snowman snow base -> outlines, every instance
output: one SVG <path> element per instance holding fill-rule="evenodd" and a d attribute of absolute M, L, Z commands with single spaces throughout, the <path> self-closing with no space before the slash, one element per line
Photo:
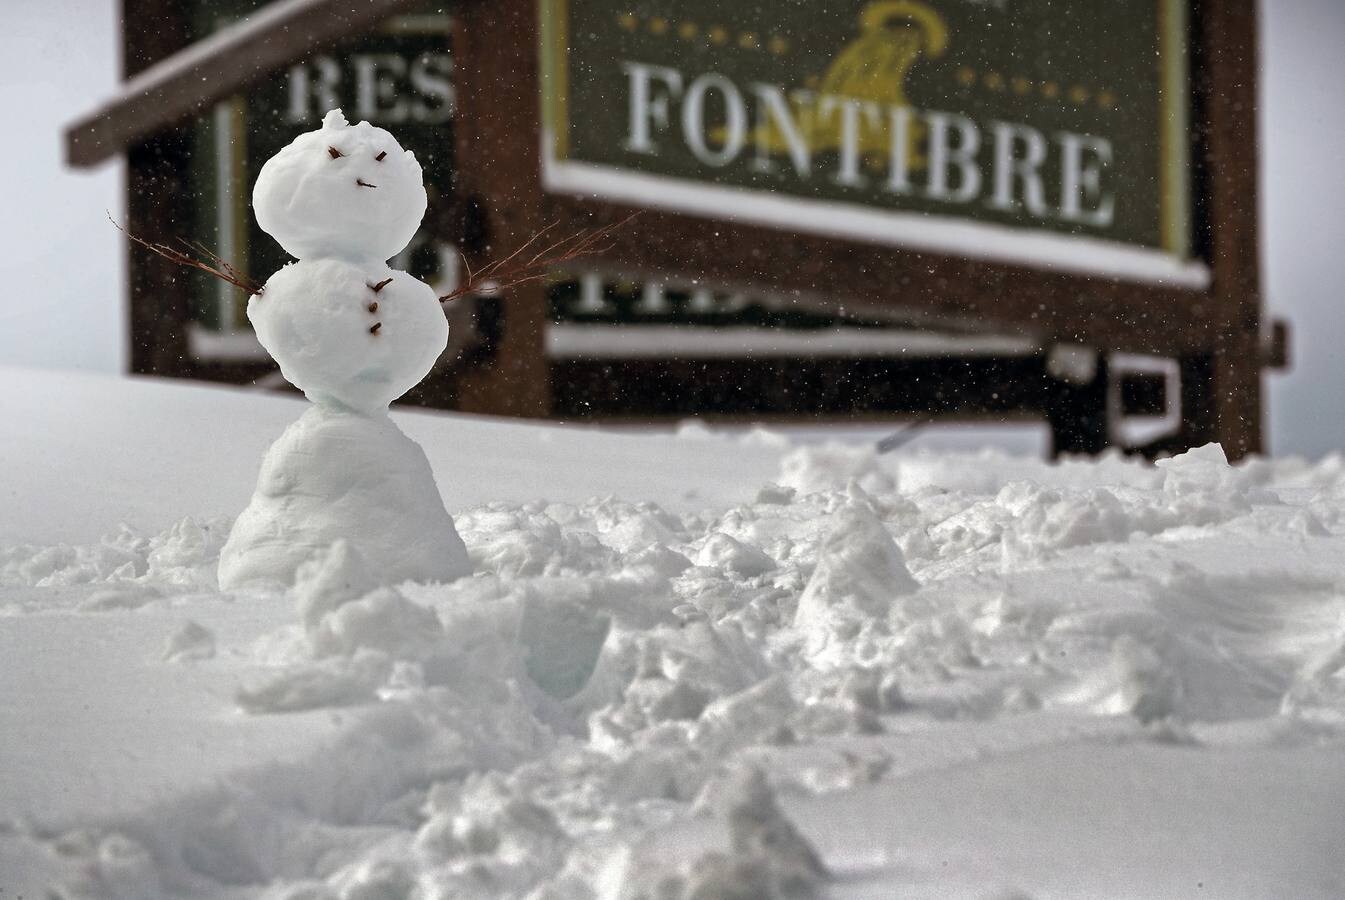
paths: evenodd
<path fill-rule="evenodd" d="M 385 415 L 372 416 L 315 405 L 285 431 L 266 453 L 253 499 L 237 521 L 221 554 L 218 580 L 225 591 L 244 586 L 288 586 L 300 565 L 338 540 L 349 541 L 374 573 L 393 573 L 395 580 L 448 581 L 470 573 L 471 567 L 464 545 L 443 505 L 424 451 Z"/>

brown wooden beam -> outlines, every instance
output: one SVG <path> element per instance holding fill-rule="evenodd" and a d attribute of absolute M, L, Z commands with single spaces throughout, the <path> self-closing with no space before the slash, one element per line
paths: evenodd
<path fill-rule="evenodd" d="M 1257 134 L 1257 4 L 1252 0 L 1203 0 L 1199 5 L 1198 53 L 1203 57 L 1204 82 L 1198 85 L 1203 113 L 1205 164 L 1208 174 L 1213 290 L 1217 304 L 1211 380 L 1214 439 L 1220 442 L 1231 461 L 1263 450 L 1261 291 L 1258 247 Z"/>
<path fill-rule="evenodd" d="M 132 373 L 184 377 L 193 375 L 187 344 L 188 297 L 188 273 L 140 245 L 126 241 L 129 294 L 129 369 Z M 126 212 L 128 229 L 150 241 L 172 243 L 177 237 L 190 234 L 193 209 L 189 188 L 190 136 L 185 128 L 168 128 L 127 148 L 126 185 Z M 123 28 L 123 77 L 129 79 L 177 53 L 190 42 L 187 11 L 173 0 L 122 0 L 122 22 L 152 22 L 154 27 L 139 31 Z"/>
<path fill-rule="evenodd" d="M 589 263 L 635 276 L 652 275 L 806 297 L 809 306 L 846 309 L 852 313 L 898 311 L 911 316 L 911 321 L 975 323 L 982 331 L 1027 336 L 1037 341 L 1078 343 L 1113 351 L 1174 355 L 1211 346 L 1217 312 L 1210 291 L 1157 286 L 916 251 L 874 244 L 844 242 L 804 232 L 788 232 L 732 221 L 711 221 L 671 212 L 646 209 L 631 227 L 614 233 L 601 253 Z M 544 220 L 560 222 L 564 230 L 612 224 L 628 216 L 634 208 L 577 196 L 555 194 L 546 196 Z"/>
<path fill-rule="evenodd" d="M 480 240 L 463 247 L 468 264 L 475 269 L 511 253 L 543 228 L 537 142 L 541 126 L 538 94 L 537 7 L 535 0 L 476 0 L 455 7 L 454 45 L 457 110 L 455 133 L 460 199 L 479 210 Z M 516 286 L 494 303 L 499 313 L 492 355 L 463 367 L 457 376 L 456 405 L 460 410 L 498 415 L 543 416 L 550 412 L 550 372 L 544 346 L 548 307 L 545 284 L 537 281 Z"/>
<path fill-rule="evenodd" d="M 76 167 L 92 166 L 201 111 L 269 73 L 289 65 L 308 54 L 366 32 L 391 15 L 416 4 L 416 0 L 279 0 L 261 11 L 153 64 L 129 79 L 117 97 L 70 126 L 65 133 L 67 162 Z M 161 24 L 154 19 L 124 19 L 122 32 L 129 37 L 133 29 L 157 30 Z M 136 35 L 136 39 L 155 43 L 152 34 Z M 128 66 L 135 60 L 128 54 Z"/>

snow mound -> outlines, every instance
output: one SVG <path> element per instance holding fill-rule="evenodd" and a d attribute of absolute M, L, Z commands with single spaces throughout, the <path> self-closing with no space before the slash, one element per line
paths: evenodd
<path fill-rule="evenodd" d="M 448 581 L 471 571 L 465 548 L 444 506 L 424 452 L 385 415 L 368 416 L 314 405 L 267 450 L 252 500 L 239 517 L 219 555 L 219 584 L 226 591 L 260 586 L 289 587 L 299 567 L 340 539 L 353 543 L 383 580 Z"/>
<path fill-rule="evenodd" d="M 1116 460 L 1064 466 L 973 455 L 880 457 L 863 450 L 783 453 L 780 471 L 744 485 L 743 502 L 675 507 L 624 498 L 488 503 L 456 513 L 472 575 L 388 583 L 383 561 L 354 542 L 333 541 L 297 563 L 294 584 L 220 593 L 209 578 L 225 527 L 188 520 L 155 536 L 123 531 L 95 545 L 0 548 L 0 657 L 24 661 L 3 670 L 5 751 L 0 767 L 0 867 L 22 872 L 16 883 L 74 898 L 493 897 L 535 900 L 848 896 L 977 897 L 1114 895 L 1133 882 L 1144 895 L 1186 896 L 1202 880 L 1218 896 L 1256 896 L 1244 883 L 1303 898 L 1341 895 L 1338 844 L 1345 720 L 1345 536 L 1345 467 L 1337 461 L 1229 466 L 1209 447 L 1153 468 Z M 74 783 L 72 766 L 144 783 L 133 804 L 106 800 L 113 777 L 88 779 L 78 802 L 52 785 Z M 54 711 L 45 721 L 15 713 L 25 697 Z M 112 726 L 153 714 L 135 739 Z M 101 710 L 75 738 L 83 705 Z M 1220 877 L 1246 860 L 1245 883 Z"/>

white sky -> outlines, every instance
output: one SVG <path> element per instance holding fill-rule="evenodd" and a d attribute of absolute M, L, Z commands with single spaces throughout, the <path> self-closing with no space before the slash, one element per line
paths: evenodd
<path fill-rule="evenodd" d="M 124 365 L 123 269 L 117 233 L 105 216 L 108 209 L 121 218 L 121 163 L 108 164 L 91 173 L 64 168 L 61 125 L 110 93 L 118 78 L 117 22 L 120 4 L 111 0 L 46 0 L 42 2 L 7 4 L 0 39 L 0 105 L 9 121 L 0 155 L 4 177 L 0 178 L 0 208 L 7 212 L 0 222 L 0 284 L 5 284 L 10 298 L 0 306 L 0 363 L 120 371 Z"/>
<path fill-rule="evenodd" d="M 110 0 L 46 0 L 9 5 L 0 39 L 0 107 L 7 116 L 0 187 L 0 279 L 10 298 L 0 306 L 0 363 L 120 371 L 124 366 L 124 281 L 118 234 L 107 221 L 105 210 L 121 218 L 121 164 L 108 164 L 89 174 L 64 168 L 61 126 L 105 97 L 114 87 L 118 70 L 116 4 Z M 1315 455 L 1345 447 L 1345 410 L 1340 388 L 1345 382 L 1345 239 L 1345 87 L 1345 3 L 1340 0 L 1263 0 L 1262 206 L 1266 293 L 1271 314 L 1287 316 L 1292 323 L 1294 367 L 1289 375 L 1272 375 L 1269 384 L 1271 451 Z"/>

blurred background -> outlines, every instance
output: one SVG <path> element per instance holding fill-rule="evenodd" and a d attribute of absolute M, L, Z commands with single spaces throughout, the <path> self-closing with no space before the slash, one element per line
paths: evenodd
<path fill-rule="evenodd" d="M 107 215 L 122 219 L 124 163 L 106 162 L 90 172 L 66 167 L 62 129 L 111 95 L 120 83 L 118 3 L 52 0 L 10 6 L 0 44 L 0 86 L 8 117 L 0 188 L 3 210 L 0 269 L 10 297 L 0 308 L 0 364 L 121 372 L 127 370 L 124 248 Z M 1337 0 L 1263 0 L 1261 7 L 1260 157 L 1263 278 L 1268 317 L 1286 317 L 1293 329 L 1291 369 L 1268 376 L 1268 448 L 1271 453 L 1317 456 L 1345 447 L 1345 417 L 1338 397 L 1345 375 L 1345 306 L 1338 297 L 1345 280 L 1345 248 L 1341 247 L 1345 177 L 1345 64 L 1338 49 L 1345 44 L 1345 4 Z M 1041 435 L 1017 429 L 979 429 L 959 431 L 949 439 L 961 444 L 991 442 L 1019 449 L 1040 447 Z M 583 285 L 575 283 L 573 302 L 584 303 Z"/>

